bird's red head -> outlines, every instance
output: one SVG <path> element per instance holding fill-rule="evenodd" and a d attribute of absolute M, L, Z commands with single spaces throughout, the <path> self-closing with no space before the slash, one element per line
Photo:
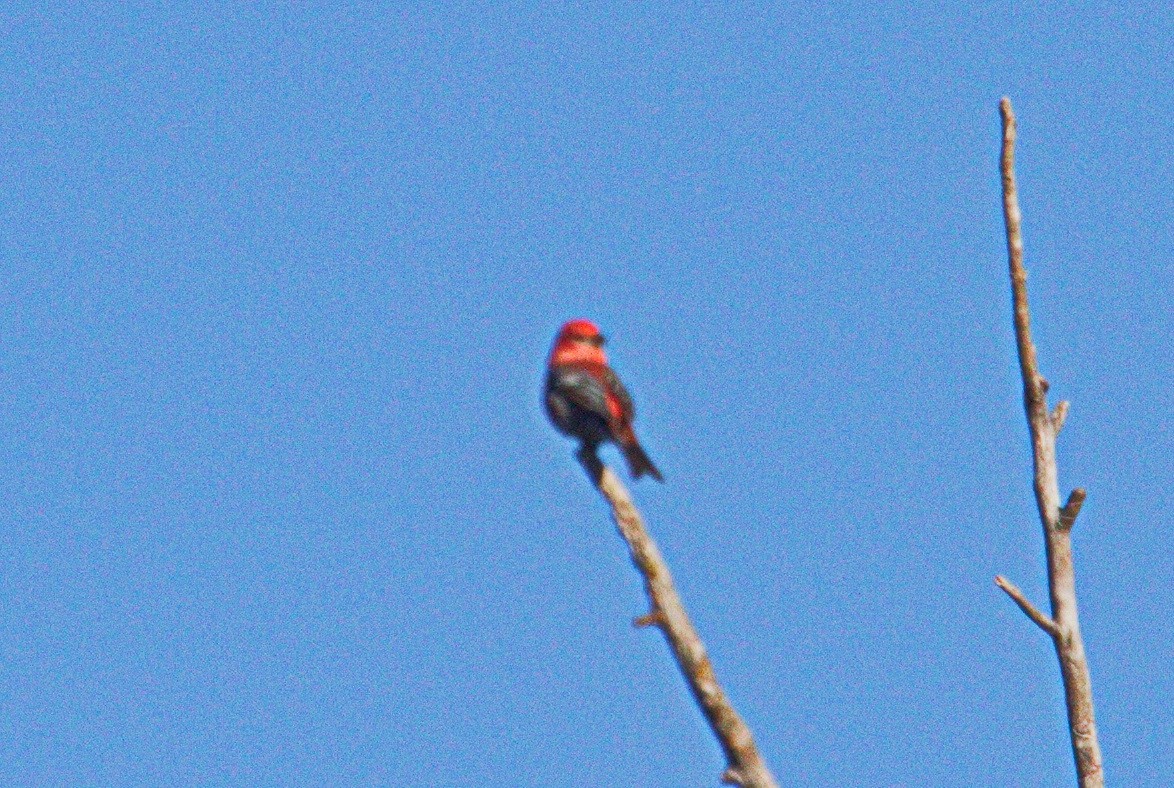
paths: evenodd
<path fill-rule="evenodd" d="M 596 324 L 586 319 L 575 319 L 567 322 L 562 326 L 556 338 L 550 360 L 550 364 L 560 364 L 589 362 L 606 364 L 606 357 L 602 348 L 605 343 L 605 338 Z"/>
<path fill-rule="evenodd" d="M 560 330 L 558 336 L 558 340 L 571 340 L 586 341 L 600 345 L 604 343 L 604 338 L 598 326 L 588 319 L 574 319 L 565 323 Z"/>

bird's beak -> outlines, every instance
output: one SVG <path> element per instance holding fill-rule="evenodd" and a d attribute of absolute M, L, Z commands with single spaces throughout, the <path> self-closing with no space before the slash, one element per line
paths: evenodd
<path fill-rule="evenodd" d="M 602 335 L 597 335 L 589 340 L 591 344 L 597 347 L 601 347 L 605 345 L 607 339 Z"/>

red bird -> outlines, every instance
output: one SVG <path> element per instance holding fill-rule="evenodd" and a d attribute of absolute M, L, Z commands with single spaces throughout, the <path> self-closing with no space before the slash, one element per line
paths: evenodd
<path fill-rule="evenodd" d="M 640 445 L 632 427 L 635 411 L 630 395 L 609 366 L 603 348 L 606 340 L 596 325 L 588 320 L 576 319 L 563 325 L 557 336 L 549 358 L 544 400 L 549 419 L 563 433 L 579 439 L 584 449 L 594 452 L 600 443 L 610 441 L 616 444 L 624 454 L 634 479 L 647 473 L 662 483 L 664 478 Z"/>

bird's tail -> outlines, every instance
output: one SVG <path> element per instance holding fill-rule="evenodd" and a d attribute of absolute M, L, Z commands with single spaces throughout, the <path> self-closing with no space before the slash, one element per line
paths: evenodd
<path fill-rule="evenodd" d="M 644 450 L 635 439 L 622 445 L 623 451 L 633 477 L 637 479 L 646 473 L 662 483 L 665 479 Z"/>

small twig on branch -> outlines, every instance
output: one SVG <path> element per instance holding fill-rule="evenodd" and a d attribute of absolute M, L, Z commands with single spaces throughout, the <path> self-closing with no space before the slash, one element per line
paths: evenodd
<path fill-rule="evenodd" d="M 635 620 L 635 626 L 657 626 L 662 630 L 684 677 L 727 758 L 728 766 L 722 777 L 722 782 L 752 788 L 777 788 L 777 784 L 757 749 L 751 731 L 733 707 L 717 680 L 703 644 L 692 624 L 676 590 L 668 566 L 648 532 L 628 492 L 616 475 L 588 449 L 577 454 L 591 481 L 610 504 L 617 529 L 628 545 L 633 562 L 643 577 L 652 612 Z"/>
<path fill-rule="evenodd" d="M 1060 512 L 1059 527 L 1067 531 L 1072 528 L 1086 498 L 1086 491 L 1082 488 L 1076 488 L 1071 492 L 1068 500 Z"/>
<path fill-rule="evenodd" d="M 1058 436 L 1063 427 L 1069 412 L 1069 402 L 1066 400 L 1062 400 L 1057 405 L 1052 412 L 1051 417 L 1054 433 Z"/>
<path fill-rule="evenodd" d="M 662 619 L 659 613 L 653 612 L 638 617 L 633 620 L 633 626 L 637 628 L 645 628 L 655 626 L 661 626 Z"/>
<path fill-rule="evenodd" d="M 995 582 L 1020 608 L 1029 618 L 1048 634 L 1054 638 L 1059 635 L 1059 630 L 1055 622 L 1033 605 L 1013 583 L 1003 576 L 996 576 Z"/>
<path fill-rule="evenodd" d="M 1014 168 L 1016 122 L 1009 99 L 1003 98 L 1000 104 L 1003 132 L 1001 164 L 1003 202 L 1013 299 L 1014 323 L 1026 409 L 1033 451 L 1034 487 L 1038 510 L 1044 533 L 1052 616 L 1048 618 L 1030 604 L 1016 588 L 1000 576 L 996 581 L 1031 619 L 1052 637 L 1059 661 L 1064 688 L 1070 735 L 1080 788 L 1104 788 L 1103 766 L 1096 731 L 1090 675 L 1079 624 L 1070 531 L 1086 495 L 1083 489 L 1076 489 L 1063 509 L 1060 505 L 1055 443 L 1068 411 L 1068 402 L 1060 402 L 1054 413 L 1049 413 L 1046 396 L 1049 386 L 1039 371 L 1036 350 L 1032 340 L 1018 202 Z"/>

